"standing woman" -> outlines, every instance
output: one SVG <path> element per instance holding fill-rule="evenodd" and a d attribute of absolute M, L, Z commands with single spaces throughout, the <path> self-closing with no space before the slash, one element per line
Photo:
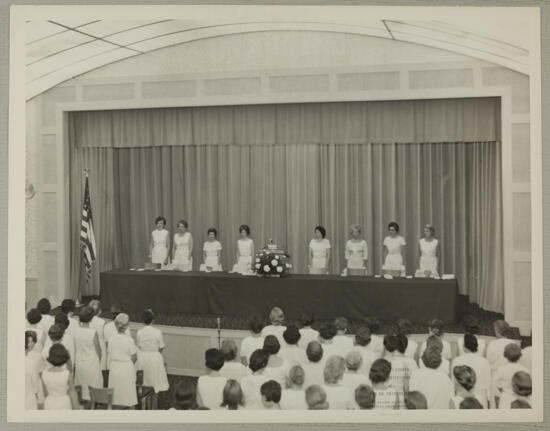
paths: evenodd
<path fill-rule="evenodd" d="M 419 262 L 417 276 L 432 277 L 438 277 L 438 264 L 440 253 L 440 248 L 439 241 L 434 237 L 435 231 L 434 225 L 426 224 L 423 229 L 423 233 L 424 237 L 419 240 Z"/>
<path fill-rule="evenodd" d="M 177 230 L 174 237 L 172 253 L 173 259 L 173 264 L 177 265 L 185 272 L 192 270 L 192 262 L 193 240 L 191 233 L 188 230 L 188 224 L 186 220 L 180 220 L 177 224 Z"/>
<path fill-rule="evenodd" d="M 237 272 L 241 274 L 247 274 L 251 273 L 252 258 L 254 254 L 254 245 L 253 240 L 249 237 L 250 233 L 250 226 L 244 224 L 239 227 L 240 238 L 237 242 L 237 262 L 233 268 L 233 272 Z"/>
<path fill-rule="evenodd" d="M 324 274 L 328 273 L 328 268 L 330 256 L 330 250 L 331 246 L 329 240 L 325 238 L 326 234 L 326 229 L 322 226 L 316 226 L 314 230 L 314 239 L 311 240 L 309 244 L 309 272 L 312 274 Z"/>
<path fill-rule="evenodd" d="M 385 237 L 383 242 L 384 250 L 384 263 L 382 267 L 382 271 L 393 275 L 398 274 L 404 277 L 405 273 L 405 267 L 404 248 L 406 245 L 405 239 L 399 235 L 399 225 L 395 222 L 390 222 L 388 225 L 388 236 Z"/>
<path fill-rule="evenodd" d="M 66 365 L 69 359 L 69 354 L 66 348 L 61 344 L 53 344 L 50 349 L 47 360 L 51 367 L 45 369 L 42 373 L 42 379 L 45 397 L 44 410 L 66 410 L 77 409 L 79 405 L 75 390 L 74 389 L 73 377 L 71 372 Z"/>
<path fill-rule="evenodd" d="M 166 219 L 162 216 L 160 216 L 155 219 L 156 229 L 152 231 L 150 240 L 149 255 L 152 263 L 157 264 L 165 265 L 168 263 L 169 249 L 169 232 L 165 229 L 166 223 Z"/>
<path fill-rule="evenodd" d="M 345 251 L 345 256 L 347 263 L 347 270 L 364 270 L 366 273 L 368 254 L 367 242 L 361 237 L 361 227 L 357 224 L 351 225 L 350 231 L 351 239 L 347 240 Z"/>
<path fill-rule="evenodd" d="M 207 231 L 207 241 L 204 242 L 203 249 L 203 263 L 200 268 L 200 271 L 204 271 L 208 272 L 213 271 L 222 271 L 221 258 L 221 253 L 222 247 L 221 243 L 217 239 L 217 230 L 214 228 L 209 228 Z"/>

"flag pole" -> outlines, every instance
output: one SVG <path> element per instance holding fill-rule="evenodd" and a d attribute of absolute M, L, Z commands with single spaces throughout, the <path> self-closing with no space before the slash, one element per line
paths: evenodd
<path fill-rule="evenodd" d="M 81 287 L 82 279 L 82 250 L 83 246 L 84 245 L 80 244 L 80 249 L 81 257 L 79 261 L 80 265 L 79 275 L 79 279 L 77 295 L 76 300 L 76 305 L 79 306 L 82 304 L 82 285 Z M 83 171 L 85 182 L 84 180 L 85 184 L 89 176 L 90 169 L 88 168 L 84 168 Z M 89 280 L 87 276 L 86 275 L 85 280 L 86 284 L 88 284 Z M 79 234 L 80 236 L 80 231 Z"/>

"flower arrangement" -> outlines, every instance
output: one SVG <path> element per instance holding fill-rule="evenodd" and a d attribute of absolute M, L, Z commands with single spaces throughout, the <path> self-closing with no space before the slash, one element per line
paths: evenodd
<path fill-rule="evenodd" d="M 290 257 L 288 254 L 279 250 L 273 250 L 265 249 L 258 252 L 255 257 L 254 270 L 257 275 L 266 277 L 273 276 L 279 276 L 281 277 L 287 275 L 292 266 L 289 261 Z"/>

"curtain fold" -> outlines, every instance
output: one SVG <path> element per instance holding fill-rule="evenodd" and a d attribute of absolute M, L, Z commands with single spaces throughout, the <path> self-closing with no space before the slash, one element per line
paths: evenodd
<path fill-rule="evenodd" d="M 178 220 L 187 219 L 194 239 L 193 267 L 198 270 L 207 228 L 216 227 L 223 246 L 222 261 L 225 270 L 230 270 L 235 260 L 239 224 L 249 224 L 257 249 L 272 238 L 291 254 L 295 272 L 307 272 L 308 244 L 316 224 L 324 225 L 332 245 L 331 272 L 340 273 L 344 267 L 344 249 L 351 224 L 359 223 L 369 247 L 369 274 L 381 273 L 382 243 L 388 222 L 397 221 L 407 242 L 407 273 L 413 273 L 418 263 L 418 243 L 424 223 L 433 223 L 442 248 L 442 272 L 456 274 L 461 292 L 486 310 L 503 311 L 502 211 L 499 128 L 499 104 L 492 99 L 464 101 L 422 101 L 403 105 L 396 102 L 318 104 L 272 105 L 207 108 L 165 109 L 115 112 L 71 113 L 69 117 L 71 156 L 70 192 L 71 218 L 71 284 L 76 287 L 81 280 L 78 236 L 83 188 L 82 170 L 88 167 L 98 255 L 91 284 L 83 289 L 86 295 L 99 293 L 99 272 L 118 267 L 142 267 L 147 259 L 149 238 L 157 215 L 165 215 L 172 238 Z M 464 140 L 416 141 L 429 135 L 433 138 L 478 136 L 494 138 L 487 140 Z M 413 126 L 403 125 L 391 121 L 407 117 Z M 477 131 L 466 130 L 469 121 Z M 405 129 L 412 127 L 413 138 Z M 396 137 L 409 142 L 391 141 Z"/>

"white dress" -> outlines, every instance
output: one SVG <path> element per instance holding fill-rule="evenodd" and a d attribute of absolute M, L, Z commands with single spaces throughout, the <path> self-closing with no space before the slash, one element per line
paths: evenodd
<path fill-rule="evenodd" d="M 168 255 L 168 230 L 164 229 L 160 230 L 156 229 L 152 232 L 153 242 L 153 246 L 151 255 L 151 259 L 152 263 L 157 263 L 164 264 L 165 261 Z"/>
<path fill-rule="evenodd" d="M 89 324 L 90 328 L 95 329 L 98 335 L 99 342 L 101 350 L 101 359 L 100 363 L 102 371 L 107 369 L 106 361 L 107 363 L 106 354 L 106 347 L 105 343 L 104 334 L 105 320 L 97 316 L 93 316 L 93 317 Z"/>
<path fill-rule="evenodd" d="M 44 410 L 71 410 L 72 406 L 70 398 L 68 394 L 69 388 L 69 370 L 64 368 L 60 371 L 51 371 L 51 369 L 45 369 L 42 374 L 42 379 L 47 391 L 47 395 L 44 404 Z"/>
<path fill-rule="evenodd" d="M 32 410 L 37 409 L 37 403 L 40 392 L 41 385 L 40 374 L 45 368 L 45 362 L 40 353 L 33 350 L 27 353 L 25 357 L 25 368 L 26 372 L 25 385 L 26 407 L 27 410 Z"/>
<path fill-rule="evenodd" d="M 173 263 L 179 266 L 181 266 L 182 270 L 187 272 L 192 270 L 192 257 L 190 253 L 190 249 L 191 235 L 189 232 L 185 232 L 183 235 L 177 234 L 179 233 L 174 234 L 174 243 L 176 247 L 175 252 Z"/>
<path fill-rule="evenodd" d="M 434 238 L 432 241 L 428 241 L 422 237 L 419 242 L 421 254 L 419 263 L 420 267 L 418 271 L 424 274 L 425 270 L 430 272 L 430 276 L 434 277 L 438 276 L 437 270 L 437 266 L 438 262 L 436 252 L 437 252 L 438 240 Z"/>
<path fill-rule="evenodd" d="M 387 247 L 388 253 L 383 264 L 382 269 L 385 270 L 401 271 L 401 275 L 405 275 L 405 268 L 403 264 L 403 257 L 401 253 L 401 247 L 406 245 L 405 239 L 401 236 L 392 237 L 387 235 L 382 243 Z"/>
<path fill-rule="evenodd" d="M 136 380 L 136 369 L 131 358 L 133 354 L 136 354 L 136 348 L 133 339 L 124 334 L 119 333 L 108 339 L 108 352 L 110 364 L 109 383 L 109 387 L 114 388 L 113 401 L 113 405 L 124 406 L 133 406 L 137 404 Z"/>
<path fill-rule="evenodd" d="M 139 349 L 138 354 L 138 369 L 143 370 L 143 382 L 144 386 L 150 386 L 154 388 L 155 392 L 165 391 L 169 389 L 169 385 L 163 357 L 159 350 L 160 348 L 164 348 L 164 343 L 162 333 L 159 329 L 155 328 L 150 325 L 146 325 L 145 327 L 137 331 L 137 344 Z"/>
<path fill-rule="evenodd" d="M 365 240 L 355 241 L 349 239 L 346 243 L 345 255 L 347 262 L 347 269 L 365 269 L 364 264 L 368 257 L 368 251 L 367 244 Z"/>
<path fill-rule="evenodd" d="M 103 388 L 103 379 L 101 371 L 100 359 L 96 352 L 94 342 L 94 337 L 96 333 L 95 329 L 87 327 L 78 327 L 75 331 L 75 335 L 74 339 L 75 343 L 75 385 L 82 385 L 82 400 L 90 400 L 89 386 L 96 388 Z"/>
<path fill-rule="evenodd" d="M 317 269 L 325 269 L 327 265 L 327 255 L 328 251 L 331 247 L 329 240 L 325 238 L 321 239 L 323 240 L 312 239 L 309 244 L 309 248 L 311 249 L 312 253 L 312 262 L 311 267 Z"/>
<path fill-rule="evenodd" d="M 238 239 L 237 244 L 239 253 L 239 257 L 237 263 L 233 266 L 233 271 L 243 274 L 251 273 L 252 261 L 252 254 L 253 240 L 249 238 L 245 239 Z"/>
<path fill-rule="evenodd" d="M 205 241 L 203 246 L 203 250 L 206 254 L 205 261 L 200 267 L 200 271 L 205 271 L 208 269 L 205 267 L 212 267 L 212 271 L 222 271 L 222 266 L 218 258 L 218 251 L 222 251 L 222 246 L 220 242 L 216 240 L 212 241 Z"/>

